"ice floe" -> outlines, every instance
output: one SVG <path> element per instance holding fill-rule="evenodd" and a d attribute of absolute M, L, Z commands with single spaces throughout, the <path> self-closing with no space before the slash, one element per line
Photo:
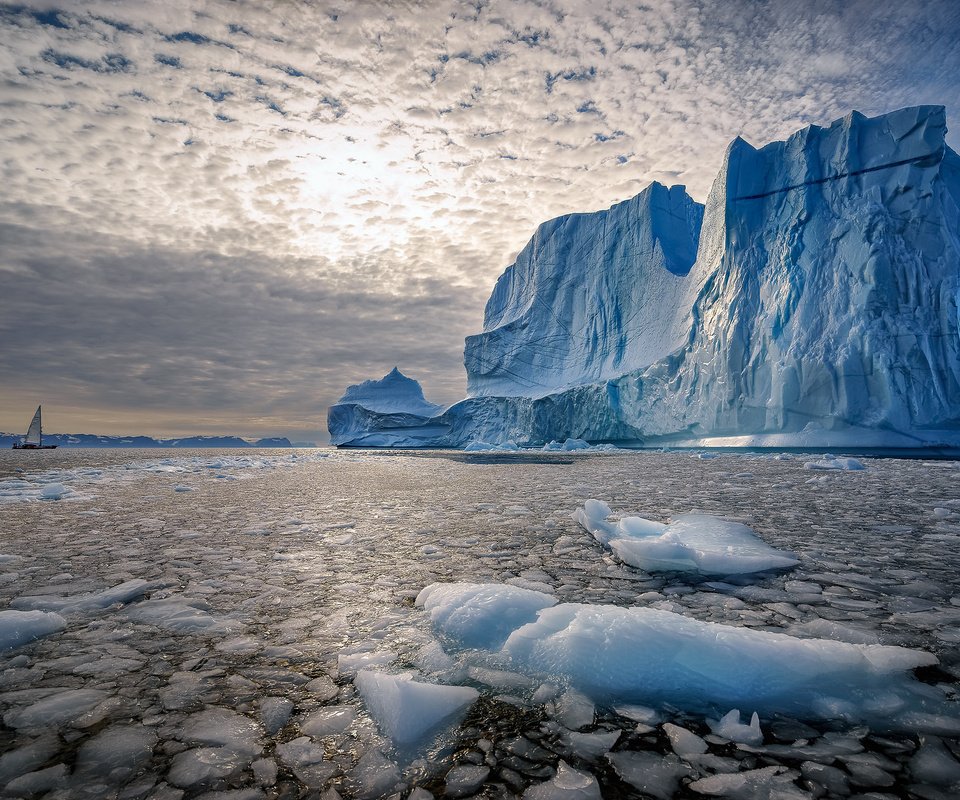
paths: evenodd
<path fill-rule="evenodd" d="M 437 685 L 412 680 L 410 674 L 396 675 L 367 671 L 358 674 L 355 681 L 365 705 L 380 729 L 397 744 L 410 744 L 418 741 L 442 723 L 452 721 L 453 717 L 467 709 L 479 696 L 478 690 L 469 687 Z"/>
<path fill-rule="evenodd" d="M 626 563 L 648 571 L 691 571 L 716 575 L 733 575 L 794 567 L 800 562 L 793 554 L 770 547 L 746 525 L 706 514 L 684 514 L 667 524 L 633 516 L 621 517 L 617 522 L 608 521 L 613 512 L 605 502 L 589 499 L 574 515 L 577 522 L 603 544 L 607 545 Z"/>
<path fill-rule="evenodd" d="M 868 468 L 859 460 L 851 457 L 827 456 L 823 458 L 815 461 L 806 462 L 803 467 L 808 470 L 829 471 L 862 471 Z"/>
<path fill-rule="evenodd" d="M 0 652 L 12 649 L 35 640 L 64 630 L 67 624 L 63 617 L 58 614 L 39 611 L 6 610 L 0 612 Z"/>
<path fill-rule="evenodd" d="M 782 713 L 817 719 L 868 720 L 879 726 L 960 732 L 960 720 L 952 714 L 942 695 L 911 678 L 910 670 L 939 663 L 931 653 L 899 647 L 855 644 L 823 639 L 801 639 L 784 634 L 701 621 L 668 611 L 594 604 L 553 604 L 548 596 L 538 599 L 539 611 L 529 604 L 533 598 L 521 595 L 519 620 L 535 612 L 536 619 L 517 626 L 503 644 L 502 651 L 516 670 L 562 679 L 595 701 L 611 703 L 637 702 L 672 705 L 701 712 L 716 708 L 745 708 L 767 714 Z M 517 589 L 505 585 L 443 584 L 426 588 L 416 602 L 426 610 L 439 634 L 462 647 L 498 649 Z M 467 626 L 462 624 L 457 612 L 469 608 Z M 725 729 L 743 735 L 728 717 Z"/>

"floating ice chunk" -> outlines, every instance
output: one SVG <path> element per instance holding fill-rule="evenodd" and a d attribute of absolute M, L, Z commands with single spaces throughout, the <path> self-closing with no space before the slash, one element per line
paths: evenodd
<path fill-rule="evenodd" d="M 529 676 L 514 672 L 502 670 L 498 670 L 475 666 L 467 668 L 467 675 L 473 680 L 491 687 L 502 690 L 531 690 L 536 687 L 537 681 Z"/>
<path fill-rule="evenodd" d="M 713 733 L 730 741 L 752 745 L 760 745 L 763 741 L 763 737 L 757 712 L 753 713 L 749 725 L 741 723 L 739 709 L 733 709 L 718 720 L 708 719 L 708 725 Z"/>
<path fill-rule="evenodd" d="M 603 500 L 589 499 L 573 515 L 574 519 L 586 530 L 592 534 L 602 544 L 607 544 L 611 538 L 617 536 L 617 525 L 606 521 L 613 512 Z"/>
<path fill-rule="evenodd" d="M 941 786 L 960 786 L 960 764 L 941 740 L 933 736 L 921 737 L 921 745 L 910 761 L 910 771 L 916 781 Z"/>
<path fill-rule="evenodd" d="M 488 777 L 490 772 L 488 767 L 477 766 L 469 764 L 459 764 L 450 769 L 445 777 L 445 796 L 456 798 L 469 796 L 474 794 Z"/>
<path fill-rule="evenodd" d="M 425 609 L 437 630 L 456 640 L 464 647 L 489 649 L 499 647 L 516 628 L 535 619 L 538 611 L 555 604 L 558 600 L 551 595 L 518 587 L 492 584 L 451 583 L 447 584 L 434 583 L 424 588 L 416 599 L 416 605 Z"/>
<path fill-rule="evenodd" d="M 595 761 L 612 749 L 621 735 L 620 731 L 585 733 L 572 731 L 562 733 L 562 741 L 567 750 L 578 758 L 588 761 Z"/>
<path fill-rule="evenodd" d="M 193 492 L 194 488 L 190 486 L 182 484 L 178 484 L 173 487 L 173 491 L 178 493 L 187 492 Z"/>
<path fill-rule="evenodd" d="M 479 692 L 474 688 L 421 683 L 411 680 L 409 675 L 394 675 L 365 671 L 357 675 L 355 683 L 368 710 L 382 732 L 398 744 L 411 744 L 417 742 L 444 722 L 448 722 L 466 710 L 479 697 Z"/>
<path fill-rule="evenodd" d="M 670 723 L 664 723 L 663 729 L 667 735 L 673 750 L 678 756 L 698 755 L 706 753 L 708 748 L 707 744 L 702 738 L 686 728 Z"/>
<path fill-rule="evenodd" d="M 3 718 L 7 726 L 19 729 L 41 728 L 48 729 L 66 725 L 76 720 L 94 708 L 108 697 L 105 691 L 91 689 L 68 689 L 39 700 L 28 706 L 7 712 Z"/>
<path fill-rule="evenodd" d="M 25 774 L 9 782 L 2 793 L 6 796 L 25 797 L 39 795 L 66 785 L 68 770 L 67 766 L 61 763 L 42 770 Z"/>
<path fill-rule="evenodd" d="M 0 756 L 0 787 L 19 776 L 31 772 L 50 760 L 60 747 L 58 739 L 54 733 L 45 733 L 39 738 L 14 750 L 10 750 Z"/>
<path fill-rule="evenodd" d="M 73 493 L 73 490 L 61 483 L 47 483 L 40 492 L 40 498 L 43 500 L 59 500 Z"/>
<path fill-rule="evenodd" d="M 231 776 L 244 768 L 249 759 L 245 759 L 229 749 L 220 747 L 202 747 L 185 750 L 174 755 L 166 779 L 175 786 L 187 788 L 199 784 Z"/>
<path fill-rule="evenodd" d="M 299 726 L 302 732 L 313 737 L 322 737 L 345 732 L 354 721 L 354 709 L 350 706 L 328 706 L 320 709 L 309 714 L 300 722 Z"/>
<path fill-rule="evenodd" d="M 324 749 L 315 743 L 308 737 L 304 736 L 282 744 L 278 744 L 276 748 L 277 755 L 293 772 L 298 779 L 310 789 L 321 789 L 339 769 L 335 763 L 327 761 L 324 756 Z"/>
<path fill-rule="evenodd" d="M 157 626 L 179 633 L 227 634 L 239 627 L 230 621 L 218 618 L 209 613 L 212 609 L 210 605 L 201 600 L 181 597 L 170 597 L 161 599 L 154 599 L 128 607 L 124 612 L 132 620 Z"/>
<path fill-rule="evenodd" d="M 225 708 L 211 708 L 200 712 L 190 715 L 180 731 L 179 738 L 188 743 L 214 746 L 226 748 L 239 755 L 247 756 L 247 760 L 260 753 L 262 746 L 259 726 L 250 718 Z"/>
<path fill-rule="evenodd" d="M 396 654 L 392 651 L 386 650 L 384 651 L 350 653 L 338 655 L 338 670 L 342 675 L 349 676 L 368 668 L 388 665 L 396 659 Z"/>
<path fill-rule="evenodd" d="M 571 730 L 577 730 L 593 724 L 595 717 L 595 706 L 591 699 L 576 689 L 568 688 L 559 698 L 554 705 L 553 714 L 559 723 Z"/>
<path fill-rule="evenodd" d="M 141 767 L 151 759 L 158 735 L 152 730 L 141 726 L 127 725 L 118 725 L 106 729 L 82 744 L 77 753 L 75 774 L 80 777 L 94 777 L 112 784 L 122 784 L 134 777 Z"/>
<path fill-rule="evenodd" d="M 396 786 L 401 777 L 401 773 L 396 764 L 389 759 L 376 749 L 371 749 L 360 758 L 357 764 L 347 777 L 352 790 L 351 794 L 359 800 L 371 800 L 375 798 L 386 797 Z"/>
<path fill-rule="evenodd" d="M 32 641 L 64 630 L 68 624 L 59 614 L 35 611 L 5 610 L 0 612 L 0 652 L 18 647 Z"/>
<path fill-rule="evenodd" d="M 151 590 L 158 588 L 161 584 L 140 579 L 133 579 L 100 592 L 62 597 L 46 595 L 30 596 L 22 596 L 14 599 L 10 604 L 13 608 L 24 609 L 35 609 L 65 613 L 75 613 L 108 608 L 116 604 L 125 604 L 144 595 Z"/>
<path fill-rule="evenodd" d="M 602 501 L 588 500 L 576 515 L 577 522 L 603 544 L 607 544 L 625 563 L 647 570 L 691 571 L 719 575 L 740 574 L 792 567 L 799 563 L 793 554 L 770 547 L 749 528 L 743 524 L 705 514 L 684 514 L 667 525 L 639 517 L 625 517 L 615 524 L 608 521 L 611 511 Z"/>
<path fill-rule="evenodd" d="M 260 702 L 260 714 L 265 730 L 271 736 L 285 726 L 293 710 L 293 702 L 286 698 L 273 696 L 262 698 Z"/>
<path fill-rule="evenodd" d="M 780 766 L 773 766 L 736 773 L 719 774 L 697 780 L 689 785 L 690 789 L 701 794 L 734 798 L 738 800 L 768 800 L 773 797 L 783 800 L 806 800 L 809 796 L 797 788 L 790 774 L 780 775 L 787 768 Z"/>
<path fill-rule="evenodd" d="M 253 773 L 255 781 L 261 786 L 268 787 L 275 785 L 278 775 L 278 767 L 275 760 L 267 758 L 258 759 L 251 764 L 251 769 Z"/>
<path fill-rule="evenodd" d="M 833 457 L 827 456 L 822 459 L 805 463 L 804 468 L 808 470 L 829 471 L 859 471 L 866 470 L 866 466 L 861 462 L 855 458 L 843 457 Z"/>
<path fill-rule="evenodd" d="M 531 786 L 523 793 L 523 800 L 601 800 L 602 797 L 597 779 L 591 774 L 574 769 L 561 759 L 558 765 L 557 773 L 553 778 L 543 783 Z"/>
<path fill-rule="evenodd" d="M 606 757 L 620 778 L 644 794 L 649 795 L 659 800 L 672 800 L 679 787 L 680 778 L 694 774 L 690 768 L 682 764 L 675 755 L 662 756 L 654 752 L 621 751 L 616 753 L 608 753 Z"/>

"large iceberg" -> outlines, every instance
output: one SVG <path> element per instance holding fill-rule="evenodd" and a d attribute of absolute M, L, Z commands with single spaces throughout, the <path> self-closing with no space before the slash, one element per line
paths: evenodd
<path fill-rule="evenodd" d="M 395 411 L 345 414 L 346 397 L 331 410 L 329 423 L 336 444 L 462 446 L 470 440 L 538 445 L 567 438 L 645 445 L 679 443 L 826 447 L 960 445 L 960 157 L 945 144 L 945 112 L 942 106 L 919 106 L 868 119 L 856 111 L 826 127 L 811 126 L 759 149 L 738 138 L 732 142 L 704 207 L 691 200 L 682 187 L 653 184 L 631 200 L 601 212 L 566 216 L 544 224 L 498 281 L 486 307 L 483 332 L 467 339 L 465 353 L 469 397 L 444 411 L 399 426 Z"/>

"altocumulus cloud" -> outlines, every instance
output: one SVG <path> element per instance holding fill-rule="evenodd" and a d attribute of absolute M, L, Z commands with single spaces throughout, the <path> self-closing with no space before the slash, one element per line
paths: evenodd
<path fill-rule="evenodd" d="M 0 5 L 1 169 L 0 272 L 0 427 L 15 426 L 34 397 L 65 408 L 62 429 L 107 408 L 123 414 L 127 429 L 140 417 L 187 430 L 189 418 L 241 433 L 314 433 L 345 384 L 384 372 L 395 364 L 422 379 L 434 400 L 454 401 L 462 391 L 461 338 L 479 327 L 483 300 L 496 276 L 542 220 L 561 213 L 599 208 L 633 195 L 651 180 L 683 184 L 704 198 L 728 140 L 739 134 L 758 144 L 857 109 L 869 114 L 920 102 L 946 103 L 952 121 L 960 104 L 960 8 L 951 0 L 890 6 L 868 2 L 536 2 L 251 2 L 35 2 Z"/>

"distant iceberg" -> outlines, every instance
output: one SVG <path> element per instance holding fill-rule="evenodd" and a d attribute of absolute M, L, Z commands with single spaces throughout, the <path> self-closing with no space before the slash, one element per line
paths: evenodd
<path fill-rule="evenodd" d="M 497 283 L 486 306 L 483 331 L 465 341 L 468 399 L 431 414 L 419 388 L 403 386 L 398 373 L 351 388 L 328 414 L 335 445 L 461 447 L 470 442 L 535 446 L 570 439 L 625 445 L 798 446 L 815 448 L 960 446 L 960 156 L 945 144 L 945 108 L 919 105 L 869 119 L 855 111 L 827 127 L 812 126 L 759 149 L 738 138 L 731 143 L 705 206 L 692 201 L 681 186 L 650 185 L 634 198 L 600 213 L 567 215 L 543 224 Z M 382 384 L 405 391 L 412 404 L 377 408 L 372 388 Z"/>
<path fill-rule="evenodd" d="M 328 425 L 332 444 L 365 447 L 421 447 L 441 430 L 430 421 L 442 411 L 441 406 L 426 401 L 420 383 L 402 374 L 396 367 L 380 380 L 369 380 L 348 387 L 338 403 L 330 408 L 328 415 Z"/>

